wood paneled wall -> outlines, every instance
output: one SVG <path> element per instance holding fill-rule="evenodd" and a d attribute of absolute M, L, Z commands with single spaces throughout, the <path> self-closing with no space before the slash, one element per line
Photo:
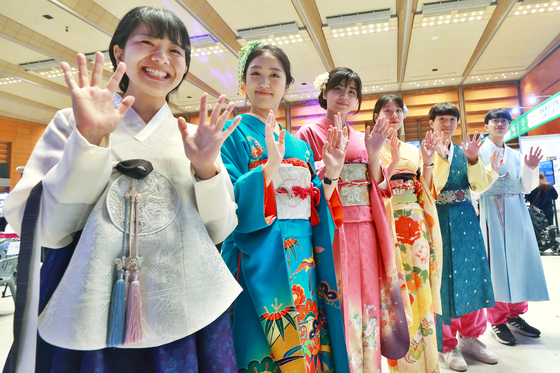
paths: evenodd
<path fill-rule="evenodd" d="M 10 189 L 12 189 L 20 179 L 21 174 L 15 170 L 17 166 L 25 166 L 29 158 L 36 143 L 43 133 L 45 129 L 44 125 L 1 116 L 0 117 L 0 141 L 11 142 L 10 167 L 10 176 L 11 182 Z"/>

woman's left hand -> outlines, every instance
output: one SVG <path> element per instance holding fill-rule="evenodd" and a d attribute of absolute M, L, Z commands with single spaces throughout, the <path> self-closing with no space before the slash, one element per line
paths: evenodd
<path fill-rule="evenodd" d="M 423 161 L 425 166 L 430 166 L 433 162 L 433 158 L 436 152 L 437 147 L 441 140 L 439 133 L 435 133 L 432 131 L 428 131 L 424 139 L 421 144 L 421 150 Z"/>
<path fill-rule="evenodd" d="M 366 127 L 364 141 L 366 149 L 371 159 L 373 155 L 378 155 L 384 144 L 386 139 L 390 136 L 393 130 L 389 125 L 389 120 L 384 116 L 379 118 L 372 129 L 368 126 Z"/>
<path fill-rule="evenodd" d="M 539 163 L 543 158 L 542 151 L 543 150 L 539 147 L 536 148 L 535 153 L 533 153 L 533 147 L 531 147 L 529 155 L 525 155 L 524 160 L 526 165 L 533 170 L 537 167 L 538 167 Z"/>
<path fill-rule="evenodd" d="M 328 130 L 327 139 L 322 149 L 322 155 L 326 170 L 325 176 L 329 178 L 338 178 L 344 164 L 345 156 L 348 146 L 348 141 L 343 146 L 343 141 L 344 133 L 337 128 L 332 127 Z"/>
<path fill-rule="evenodd" d="M 223 143 L 227 138 L 236 128 L 242 117 L 237 117 L 229 127 L 224 131 L 222 131 L 224 126 L 235 106 L 234 102 L 230 102 L 221 116 L 220 111 L 223 104 L 226 99 L 225 95 L 220 96 L 212 112 L 209 122 L 207 122 L 207 95 L 205 92 L 201 99 L 201 110 L 199 116 L 199 124 L 195 134 L 190 134 L 188 130 L 186 120 L 180 116 L 178 123 L 179 129 L 182 135 L 185 153 L 186 157 L 191 161 L 191 164 L 198 178 L 203 179 L 209 179 L 216 175 L 216 171 L 215 162 L 220 152 Z"/>

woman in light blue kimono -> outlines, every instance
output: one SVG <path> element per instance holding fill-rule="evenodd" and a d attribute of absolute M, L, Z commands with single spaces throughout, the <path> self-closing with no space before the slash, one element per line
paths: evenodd
<path fill-rule="evenodd" d="M 538 184 L 538 165 L 542 157 L 538 148 L 534 154 L 532 147 L 529 155 L 524 156 L 505 145 L 503 139 L 510 127 L 511 117 L 507 109 L 493 109 L 485 116 L 485 128 L 490 135 L 481 148 L 478 156 L 487 164 L 493 151 L 497 150 L 503 158 L 503 163 L 499 173 L 499 177 L 491 187 L 480 195 L 480 222 L 484 240 L 488 250 L 496 306 L 488 309 L 488 319 L 492 326 L 492 332 L 500 343 L 513 346 L 517 343 L 510 329 L 530 337 L 538 337 L 541 331 L 527 324 L 520 316 L 527 311 L 527 301 L 544 301 L 549 299 L 541 260 L 538 247 L 528 211 L 522 193 L 530 193 Z"/>
<path fill-rule="evenodd" d="M 222 146 L 222 156 L 234 187 L 239 225 L 223 244 L 223 257 L 244 290 L 232 308 L 234 341 L 239 371 L 246 372 L 349 372 L 349 368 L 333 259 L 332 242 L 335 225 L 342 224 L 342 209 L 335 187 L 343 165 L 346 147 L 341 131 L 334 129 L 330 131 L 323 153 L 327 170 L 325 179 L 322 183 L 315 173 L 312 153 L 308 144 L 286 132 L 275 120 L 275 114 L 282 98 L 293 81 L 289 61 L 283 51 L 275 46 L 253 42 L 241 51 L 239 68 L 241 85 L 251 103 L 251 112 L 243 115 L 235 134 Z"/>

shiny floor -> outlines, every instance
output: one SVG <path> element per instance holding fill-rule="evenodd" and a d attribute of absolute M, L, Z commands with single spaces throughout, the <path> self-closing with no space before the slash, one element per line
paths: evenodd
<path fill-rule="evenodd" d="M 465 356 L 468 366 L 468 373 L 475 373 L 481 372 L 490 373 L 537 373 L 560 372 L 560 256 L 554 256 L 550 254 L 542 256 L 550 298 L 550 302 L 530 302 L 529 311 L 524 317 L 530 324 L 541 330 L 542 336 L 536 339 L 530 338 L 515 334 L 519 345 L 512 347 L 506 346 L 497 342 L 488 330 L 481 339 L 488 347 L 498 355 L 500 362 L 496 365 L 487 365 Z M 14 304 L 11 297 L 0 298 L 0 363 L 0 369 L 7 356 L 11 345 L 13 332 L 12 325 L 13 320 Z M 452 372 L 441 359 L 440 359 L 441 372 Z M 386 364 L 383 372 L 389 372 Z"/>

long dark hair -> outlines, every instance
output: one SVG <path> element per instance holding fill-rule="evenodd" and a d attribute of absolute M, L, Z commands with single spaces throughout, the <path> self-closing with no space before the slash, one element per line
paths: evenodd
<path fill-rule="evenodd" d="M 129 38 L 140 26 L 145 25 L 148 30 L 150 37 L 160 39 L 167 38 L 185 50 L 185 58 L 187 69 L 180 83 L 170 92 L 166 96 L 166 101 L 169 101 L 169 96 L 177 91 L 187 74 L 190 65 L 191 53 L 191 47 L 189 35 L 186 27 L 179 17 L 167 9 L 155 8 L 147 6 L 140 6 L 131 10 L 122 18 L 117 27 L 111 40 L 109 48 L 109 55 L 115 71 L 117 64 L 113 49 L 115 45 L 124 50 L 124 49 Z M 127 91 L 129 83 L 129 79 L 125 72 L 119 84 L 119 87 L 123 93 Z"/>
<path fill-rule="evenodd" d="M 267 53 L 271 55 L 277 59 L 281 64 L 284 71 L 286 75 L 286 88 L 294 82 L 291 70 L 291 64 L 287 56 L 284 51 L 280 48 L 274 45 L 268 44 L 260 44 L 251 51 L 247 57 L 244 68 L 243 73 L 243 82 L 246 82 L 246 77 L 247 71 L 251 61 L 256 58 L 262 55 Z"/>
<path fill-rule="evenodd" d="M 318 97 L 318 101 L 321 107 L 326 110 L 327 108 L 327 100 L 323 97 L 323 93 L 326 93 L 333 88 L 344 82 L 346 87 L 352 82 L 356 84 L 358 103 L 358 107 L 354 114 L 356 114 L 360 111 L 362 100 L 362 83 L 361 79 L 357 73 L 350 69 L 345 67 L 338 67 L 329 72 L 329 78 L 327 83 L 326 88 L 321 90 Z"/>

